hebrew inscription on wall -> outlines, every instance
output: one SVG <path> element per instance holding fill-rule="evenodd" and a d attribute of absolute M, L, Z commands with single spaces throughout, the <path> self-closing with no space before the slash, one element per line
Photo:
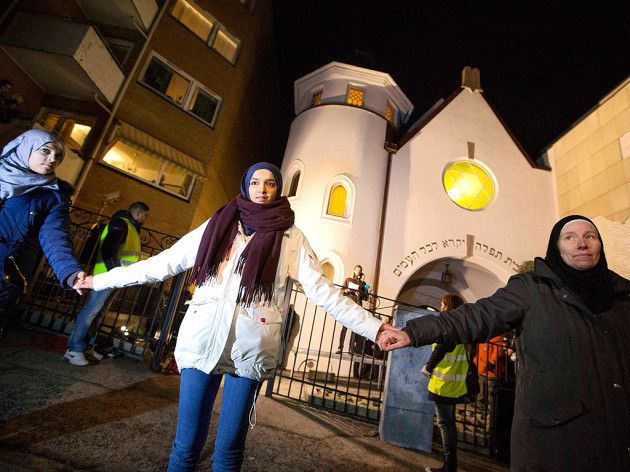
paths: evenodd
<path fill-rule="evenodd" d="M 432 241 L 422 245 L 412 251 L 401 260 L 396 266 L 392 272 L 399 278 L 406 270 L 414 270 L 414 266 L 419 267 L 423 264 L 426 259 L 435 259 L 436 255 L 430 253 L 443 252 L 450 249 L 451 254 L 453 249 L 462 251 L 462 256 L 475 255 L 491 259 L 498 263 L 502 263 L 515 272 L 517 271 L 519 264 L 516 260 L 504 254 L 504 251 L 481 242 L 474 242 L 474 236 L 467 235 L 467 239 L 454 238 L 437 241 Z"/>

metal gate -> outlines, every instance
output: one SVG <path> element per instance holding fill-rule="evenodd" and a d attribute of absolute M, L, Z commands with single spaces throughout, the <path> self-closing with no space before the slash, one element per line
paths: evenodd
<path fill-rule="evenodd" d="M 104 344 L 114 354 L 121 353 L 144 359 L 155 370 L 164 370 L 168 364 L 178 326 L 184 311 L 183 303 L 187 298 L 186 283 L 188 272 L 163 282 L 125 288 L 117 290 L 100 326 L 99 343 Z M 28 289 L 20 304 L 21 318 L 24 323 L 42 328 L 52 332 L 67 335 L 71 333 L 77 316 L 88 296 L 80 296 L 75 292 L 61 287 L 46 259 L 42 257 Z M 98 214 L 76 207 L 71 207 L 71 232 L 76 253 L 81 255 L 85 251 L 95 250 L 96 247 L 87 248 L 86 244 L 91 228 L 98 223 L 110 221 Z M 150 257 L 173 245 L 179 239 L 174 236 L 143 228 L 140 235 L 143 257 Z"/>
<path fill-rule="evenodd" d="M 383 384 L 388 363 L 388 355 L 363 338 L 349 332 L 342 352 L 338 352 L 339 337 L 342 326 L 322 309 L 308 300 L 299 288 L 293 285 L 285 302 L 283 317 L 285 321 L 283 355 L 275 377 L 268 381 L 266 396 L 276 395 L 374 423 L 379 423 L 383 401 Z M 459 442 L 464 447 L 505 461 L 509 461 L 509 437 L 513 410 L 514 364 L 509 355 L 511 335 L 506 335 L 476 346 L 477 352 L 474 358 L 480 373 L 481 392 L 476 402 L 457 405 L 456 414 Z M 365 306 L 373 315 L 387 322 L 393 319 L 398 309 L 410 306 L 387 298 L 371 295 Z M 426 396 L 426 391 L 417 393 Z M 435 441 L 440 441 L 438 433 Z"/>

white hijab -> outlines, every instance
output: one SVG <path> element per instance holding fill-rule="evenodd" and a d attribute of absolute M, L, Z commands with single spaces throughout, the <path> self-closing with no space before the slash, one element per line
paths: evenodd
<path fill-rule="evenodd" d="M 59 189 L 57 178 L 54 173 L 42 175 L 31 170 L 29 166 L 29 160 L 31 153 L 45 144 L 51 142 L 57 143 L 65 153 L 63 142 L 55 135 L 43 130 L 32 129 L 23 133 L 5 146 L 0 157 L 0 199 L 4 200 L 22 195 L 38 188 Z"/>

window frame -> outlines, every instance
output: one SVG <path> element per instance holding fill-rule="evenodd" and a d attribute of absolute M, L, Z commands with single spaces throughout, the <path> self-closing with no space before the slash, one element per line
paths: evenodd
<path fill-rule="evenodd" d="M 322 218 L 338 222 L 344 224 L 352 225 L 356 200 L 356 188 L 354 183 L 347 175 L 341 174 L 332 178 L 327 185 L 325 190 L 321 215 Z M 333 189 L 338 186 L 342 186 L 347 191 L 345 210 L 344 216 L 340 216 L 329 214 L 328 210 Z"/>
<path fill-rule="evenodd" d="M 189 202 L 195 186 L 197 182 L 197 176 L 191 173 L 185 172 L 192 177 L 187 196 L 181 194 L 170 190 L 160 185 L 128 172 L 105 161 L 106 154 L 121 140 L 116 140 L 107 150 L 103 155 L 99 161 L 99 164 L 104 166 L 125 176 L 133 179 L 185 201 Z M 150 155 L 148 156 L 160 161 L 160 167 L 155 180 L 159 182 L 161 178 L 164 174 L 164 170 L 166 166 L 170 165 L 168 161 L 159 159 Z"/>
<path fill-rule="evenodd" d="M 354 84 L 352 83 L 348 83 L 345 96 L 345 105 L 354 107 L 359 108 L 366 108 L 366 104 L 367 88 L 365 85 Z M 351 89 L 359 90 L 363 92 L 361 105 L 355 105 L 348 102 L 349 94 Z"/>
<path fill-rule="evenodd" d="M 286 177 L 283 177 L 284 186 L 282 194 L 286 196 L 291 201 L 299 201 L 302 188 L 304 180 L 305 172 L 305 167 L 304 163 L 300 160 L 295 160 L 289 167 L 286 173 L 285 172 Z M 294 177 L 297 172 L 300 172 L 300 176 L 297 187 L 295 196 L 288 196 L 288 193 L 291 187 L 292 181 Z"/>
<path fill-rule="evenodd" d="M 223 98 L 218 95 L 199 82 L 166 59 L 154 51 L 152 51 L 147 61 L 143 67 L 137 81 L 143 86 L 166 100 L 189 115 L 197 119 L 214 130 L 223 102 Z M 154 58 L 180 76 L 189 81 L 189 84 L 182 100 L 181 104 L 174 100 L 144 81 L 144 77 L 148 68 L 152 62 Z M 218 102 L 212 121 L 208 122 L 203 118 L 190 110 L 192 100 L 195 95 L 194 91 L 198 88 L 215 98 Z"/>
<path fill-rule="evenodd" d="M 197 3 L 192 0 L 178 0 L 184 2 L 197 11 L 201 15 L 205 17 L 213 24 L 207 37 L 203 38 L 196 34 L 192 29 L 173 14 L 173 10 L 177 4 L 176 0 L 169 10 L 169 14 L 173 19 L 206 45 L 209 48 L 233 66 L 235 66 L 237 60 L 240 54 L 240 50 L 243 42 L 233 34 L 230 31 L 226 26 L 207 11 L 200 7 Z M 233 59 L 231 60 L 227 58 L 213 47 L 219 31 L 223 31 L 229 38 L 238 43 Z"/>
<path fill-rule="evenodd" d="M 470 159 L 466 156 L 461 158 L 450 161 L 444 166 L 441 176 L 441 186 L 447 199 L 453 204 L 464 211 L 475 212 L 485 211 L 494 205 L 498 198 L 499 194 L 499 184 L 496 176 L 488 166 L 477 159 Z M 492 184 L 493 188 L 493 195 L 489 202 L 484 206 L 480 208 L 467 208 L 457 203 L 448 193 L 444 181 L 446 174 L 452 166 L 464 162 L 478 167 L 486 173 Z"/>

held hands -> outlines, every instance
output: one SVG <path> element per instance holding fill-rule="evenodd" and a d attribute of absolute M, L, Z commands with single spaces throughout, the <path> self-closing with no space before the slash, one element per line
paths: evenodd
<path fill-rule="evenodd" d="M 389 324 L 383 323 L 379 329 L 376 336 L 375 341 L 380 348 L 381 346 L 380 341 L 386 333 L 394 331 L 395 332 L 400 331 L 400 328 L 397 328 Z"/>
<path fill-rule="evenodd" d="M 93 276 L 87 276 L 86 272 L 81 272 L 74 281 L 73 288 L 75 290 L 81 295 L 85 289 L 93 289 Z"/>
<path fill-rule="evenodd" d="M 406 333 L 398 328 L 393 328 L 393 329 L 385 331 L 381 337 L 377 336 L 377 343 L 383 351 L 390 351 L 409 346 L 410 344 L 410 339 Z"/>
<path fill-rule="evenodd" d="M 84 271 L 80 271 L 77 275 L 73 282 L 73 289 L 80 295 L 84 294 L 82 288 L 87 288 L 82 285 L 84 283 L 86 276 L 87 278 L 87 273 Z"/>

